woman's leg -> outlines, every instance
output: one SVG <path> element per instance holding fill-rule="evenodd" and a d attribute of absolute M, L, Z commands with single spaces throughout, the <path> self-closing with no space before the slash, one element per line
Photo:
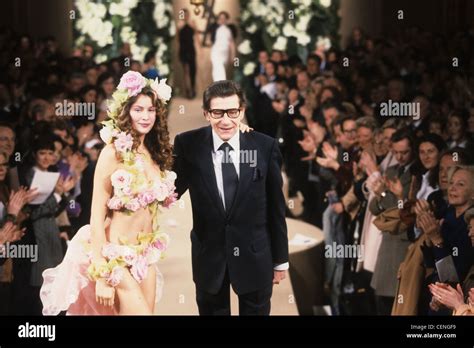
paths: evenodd
<path fill-rule="evenodd" d="M 150 265 L 148 268 L 147 276 L 140 284 L 141 290 L 150 309 L 152 314 L 154 314 L 155 299 L 156 293 L 156 272 L 155 265 Z"/>
<path fill-rule="evenodd" d="M 119 315 L 151 315 L 153 307 L 150 307 L 142 290 L 139 283 L 135 280 L 128 270 L 124 270 L 124 274 L 122 279 L 116 288 L 116 291 L 120 305 L 119 310 Z M 149 278 L 150 274 L 146 277 Z"/>

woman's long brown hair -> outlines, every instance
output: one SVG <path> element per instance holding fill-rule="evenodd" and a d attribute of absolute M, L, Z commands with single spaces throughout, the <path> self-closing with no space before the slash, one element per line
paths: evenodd
<path fill-rule="evenodd" d="M 148 86 L 143 88 L 141 92 L 128 100 L 117 118 L 117 125 L 120 129 L 120 130 L 131 134 L 133 138 L 133 143 L 132 150 L 136 151 L 140 143 L 139 134 L 132 126 L 132 122 L 130 112 L 132 106 L 141 95 L 150 97 L 156 109 L 156 118 L 153 126 L 149 133 L 145 135 L 144 143 L 145 147 L 149 151 L 153 161 L 158 165 L 161 171 L 172 169 L 172 164 L 173 160 L 168 128 L 167 123 L 167 110 L 165 106 L 152 89 Z"/>

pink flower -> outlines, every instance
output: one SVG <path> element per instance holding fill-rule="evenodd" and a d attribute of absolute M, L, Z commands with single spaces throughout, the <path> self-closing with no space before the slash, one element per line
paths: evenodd
<path fill-rule="evenodd" d="M 118 169 L 112 174 L 111 178 L 111 182 L 114 188 L 118 189 L 122 189 L 128 187 L 129 187 L 130 184 L 132 180 L 132 177 L 131 173 L 126 170 L 122 169 Z"/>
<path fill-rule="evenodd" d="M 177 201 L 178 194 L 175 192 L 172 193 L 172 194 L 165 199 L 163 203 L 163 207 L 168 208 Z"/>
<path fill-rule="evenodd" d="M 121 77 L 120 82 L 117 89 L 127 89 L 129 97 L 136 96 L 146 85 L 146 79 L 138 72 L 132 71 L 128 71 Z"/>
<path fill-rule="evenodd" d="M 108 208 L 112 210 L 120 210 L 123 206 L 121 199 L 115 196 L 111 198 L 110 198 L 107 204 Z"/>
<path fill-rule="evenodd" d="M 141 192 L 138 197 L 139 203 L 140 201 L 141 206 L 146 206 L 151 203 L 155 200 L 155 197 L 153 191 L 149 190 L 147 191 Z"/>
<path fill-rule="evenodd" d="M 123 275 L 123 268 L 119 266 L 117 266 L 113 268 L 111 273 L 107 280 L 107 283 L 110 285 L 114 287 L 118 285 L 122 279 Z"/>
<path fill-rule="evenodd" d="M 132 194 L 132 192 L 131 187 L 127 186 L 128 187 L 124 187 L 122 190 L 122 193 L 127 196 L 131 196 Z"/>
<path fill-rule="evenodd" d="M 120 247 L 119 247 L 116 245 L 108 243 L 102 247 L 102 256 L 109 260 L 115 259 L 120 257 L 121 255 Z"/>
<path fill-rule="evenodd" d="M 124 132 L 120 132 L 117 136 L 116 140 L 114 142 L 115 147 L 117 151 L 122 152 L 130 151 L 132 149 L 133 143 L 133 139 L 132 135 Z"/>
<path fill-rule="evenodd" d="M 159 240 L 157 240 L 153 243 L 153 247 L 161 251 L 164 251 L 166 248 L 162 241 L 158 239 Z"/>
<path fill-rule="evenodd" d="M 134 198 L 129 201 L 129 202 L 125 204 L 125 208 L 134 212 L 140 209 L 141 207 L 139 200 L 136 198 Z"/>
<path fill-rule="evenodd" d="M 132 249 L 128 247 L 124 247 L 121 251 L 121 255 L 123 259 L 129 266 L 134 264 L 135 263 L 137 259 L 137 255 L 135 251 Z"/>
<path fill-rule="evenodd" d="M 140 282 L 146 277 L 148 268 L 148 265 L 146 257 L 142 256 L 138 256 L 137 260 L 136 261 L 132 266 L 130 269 L 130 271 L 133 277 L 139 282 Z"/>

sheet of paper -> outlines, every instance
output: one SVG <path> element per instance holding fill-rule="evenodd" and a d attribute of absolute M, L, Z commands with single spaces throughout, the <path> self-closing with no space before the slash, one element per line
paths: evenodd
<path fill-rule="evenodd" d="M 297 233 L 289 242 L 290 245 L 300 246 L 303 245 L 309 245 L 317 243 L 317 240 L 313 238 Z"/>
<path fill-rule="evenodd" d="M 59 178 L 60 173 L 46 172 L 36 170 L 30 188 L 38 188 L 38 194 L 29 204 L 43 204 L 53 191 Z"/>

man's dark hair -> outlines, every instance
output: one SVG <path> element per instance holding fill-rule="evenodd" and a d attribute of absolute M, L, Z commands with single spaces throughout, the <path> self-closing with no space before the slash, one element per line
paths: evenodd
<path fill-rule="evenodd" d="M 318 64 L 318 66 L 321 65 L 322 62 L 321 57 L 317 56 L 319 55 L 314 54 L 310 54 L 307 58 L 307 61 L 312 60 L 316 61 Z"/>
<path fill-rule="evenodd" d="M 156 54 L 156 49 L 153 49 L 149 51 L 145 54 L 144 61 L 146 63 L 150 62 L 155 56 Z"/>
<path fill-rule="evenodd" d="M 233 81 L 229 80 L 220 80 L 222 81 L 217 81 L 208 86 L 203 95 L 203 110 L 210 110 L 210 103 L 212 98 L 219 97 L 227 97 L 235 95 L 239 96 L 239 103 L 240 107 L 245 106 L 246 102 L 245 95 L 239 84 Z"/>
<path fill-rule="evenodd" d="M 217 16 L 218 18 L 220 15 L 224 15 L 228 21 L 230 18 L 230 17 L 229 13 L 225 11 L 222 11 L 218 13 Z"/>
<path fill-rule="evenodd" d="M 411 149 L 413 153 L 414 149 L 414 141 L 412 133 L 410 129 L 405 127 L 394 132 L 391 138 L 392 143 L 399 142 L 405 139 L 407 139 Z"/>

